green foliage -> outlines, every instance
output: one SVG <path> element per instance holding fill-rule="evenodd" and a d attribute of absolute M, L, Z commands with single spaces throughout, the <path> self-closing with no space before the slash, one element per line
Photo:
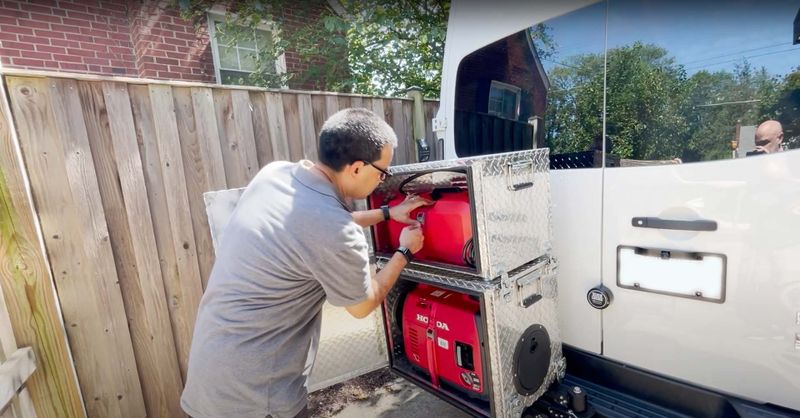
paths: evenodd
<path fill-rule="evenodd" d="M 622 159 L 663 160 L 679 157 L 684 161 L 702 161 L 730 158 L 730 141 L 734 138 L 737 124 L 754 125 L 771 118 L 779 119 L 785 127 L 800 126 L 800 72 L 792 73 L 783 80 L 770 76 L 765 69 L 754 70 L 747 61 L 737 65 L 733 71 L 698 72 L 688 78 L 683 67 L 675 62 L 666 50 L 657 46 L 637 43 L 609 50 L 607 58 L 606 149 Z M 602 137 L 604 56 L 600 54 L 586 54 L 573 57 L 549 72 L 551 89 L 548 93 L 547 142 L 555 153 L 576 152 L 602 148 Z M 796 137 L 800 135 L 789 128 L 787 137 L 791 147 L 800 146 Z"/>
<path fill-rule="evenodd" d="M 270 87 L 280 87 L 291 81 L 305 83 L 309 82 L 327 90 L 379 95 L 396 95 L 413 86 L 420 87 L 428 98 L 438 96 L 449 5 L 449 0 L 394 1 L 390 0 L 343 0 L 339 2 L 344 10 L 341 15 L 326 7 L 310 23 L 298 26 L 283 13 L 289 4 L 296 13 L 308 13 L 308 7 L 299 8 L 290 0 L 274 0 L 267 2 L 247 0 L 234 3 L 229 9 L 223 31 L 230 33 L 233 39 L 240 39 L 247 34 L 236 27 L 256 28 L 263 22 L 269 22 L 273 29 L 272 42 L 268 48 L 260 49 L 256 58 L 257 70 L 244 83 Z M 180 7 L 183 16 L 199 23 L 204 19 L 206 11 L 216 2 L 207 0 L 179 0 L 176 6 Z M 298 58 L 309 67 L 303 71 L 291 71 L 281 74 L 275 72 L 273 64 L 281 54 Z"/>

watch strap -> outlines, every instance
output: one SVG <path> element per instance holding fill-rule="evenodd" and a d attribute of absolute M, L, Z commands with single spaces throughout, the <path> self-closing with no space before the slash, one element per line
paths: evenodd
<path fill-rule="evenodd" d="M 409 264 L 413 259 L 413 254 L 408 248 L 400 246 L 396 251 L 402 254 L 406 259 Z"/>
<path fill-rule="evenodd" d="M 389 206 L 387 205 L 382 205 L 380 208 L 382 211 L 384 219 L 384 221 L 388 221 L 390 218 L 390 213 Z"/>

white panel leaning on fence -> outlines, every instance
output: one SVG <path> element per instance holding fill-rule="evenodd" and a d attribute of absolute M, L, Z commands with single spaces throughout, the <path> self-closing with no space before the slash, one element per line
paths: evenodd
<path fill-rule="evenodd" d="M 26 383 L 36 369 L 35 351 L 30 347 L 17 348 L 16 341 L 13 331 L 2 288 L 0 288 L 0 418 L 34 418 L 36 415 L 31 398 L 25 387 Z"/>
<path fill-rule="evenodd" d="M 385 337 L 382 325 L 383 318 L 378 308 L 364 319 L 355 319 L 345 309 L 335 307 L 326 302 L 323 306 L 321 332 L 317 355 L 313 370 L 309 378 L 309 391 L 315 391 L 389 365 Z M 223 236 L 224 230 L 245 188 L 233 189 L 203 193 L 214 249 L 218 249 Z"/>

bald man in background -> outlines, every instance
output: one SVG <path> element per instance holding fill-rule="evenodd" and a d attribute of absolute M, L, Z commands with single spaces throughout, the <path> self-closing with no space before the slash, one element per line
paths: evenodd
<path fill-rule="evenodd" d="M 780 122 L 773 120 L 767 120 L 759 125 L 756 130 L 755 137 L 755 144 L 756 146 L 753 151 L 746 154 L 751 155 L 780 152 L 782 151 L 781 145 L 784 136 L 782 126 Z"/>

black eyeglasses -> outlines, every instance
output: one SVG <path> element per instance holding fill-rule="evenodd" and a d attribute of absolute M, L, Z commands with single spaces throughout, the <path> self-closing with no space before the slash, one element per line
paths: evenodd
<path fill-rule="evenodd" d="M 370 165 L 381 172 L 380 180 L 383 181 L 387 178 L 392 176 L 392 174 L 391 174 L 385 170 L 377 166 L 372 163 L 365 160 L 362 160 L 363 164 Z"/>

